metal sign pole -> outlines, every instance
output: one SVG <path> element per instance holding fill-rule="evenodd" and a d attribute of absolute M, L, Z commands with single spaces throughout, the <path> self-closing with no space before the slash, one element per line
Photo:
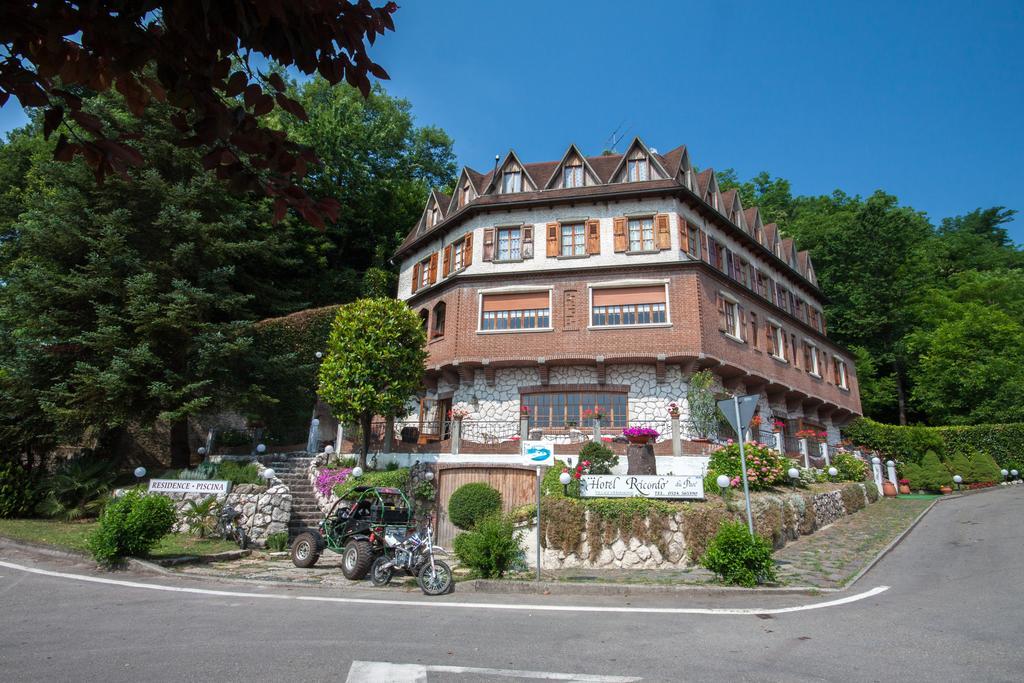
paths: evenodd
<path fill-rule="evenodd" d="M 538 465 L 536 469 L 537 479 L 536 494 L 536 504 L 537 508 L 536 515 L 536 579 L 539 583 L 541 579 L 541 477 L 542 468 Z"/>
<path fill-rule="evenodd" d="M 739 443 L 741 463 L 741 474 L 743 485 L 747 519 L 749 531 L 752 537 L 754 535 L 748 482 L 745 455 L 744 440 L 741 433 L 742 426 L 738 396 L 734 396 L 734 403 L 736 422 L 738 427 L 737 434 Z"/>

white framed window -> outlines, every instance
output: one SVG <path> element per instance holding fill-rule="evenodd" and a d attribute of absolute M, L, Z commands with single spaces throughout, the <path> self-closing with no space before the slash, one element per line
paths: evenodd
<path fill-rule="evenodd" d="M 724 305 L 725 307 L 725 320 L 727 333 L 731 336 L 738 339 L 742 337 L 742 332 L 740 328 L 740 317 L 737 303 L 725 299 Z"/>
<path fill-rule="evenodd" d="M 563 256 L 581 256 L 586 255 L 585 224 L 582 221 L 577 223 L 565 223 L 560 225 L 560 247 L 559 254 Z"/>
<path fill-rule="evenodd" d="M 663 282 L 637 281 L 609 283 L 590 287 L 591 317 L 591 328 L 600 328 L 632 326 L 660 326 L 669 324 L 667 301 L 667 285 Z"/>
<path fill-rule="evenodd" d="M 768 321 L 767 330 L 768 350 L 771 355 L 778 360 L 788 362 L 787 356 L 787 352 L 788 343 L 786 338 L 786 334 L 780 325 L 773 321 Z"/>
<path fill-rule="evenodd" d="M 834 358 L 835 370 L 835 381 L 838 386 L 843 389 L 849 389 L 848 380 L 848 375 L 845 361 L 838 358 Z"/>
<path fill-rule="evenodd" d="M 421 288 L 429 286 L 430 282 L 431 262 L 431 258 L 429 256 L 420 262 L 418 271 L 419 273 L 419 279 L 418 286 Z"/>
<path fill-rule="evenodd" d="M 649 216 L 640 218 L 630 218 L 628 221 L 628 251 L 652 251 L 655 249 L 654 234 L 654 218 Z"/>
<path fill-rule="evenodd" d="M 582 164 L 568 164 L 563 169 L 563 186 L 566 188 L 576 188 L 584 186 L 584 181 L 583 168 Z"/>
<path fill-rule="evenodd" d="M 805 341 L 804 344 L 804 363 L 809 374 L 819 378 L 821 377 L 820 361 L 819 350 L 815 344 Z"/>
<path fill-rule="evenodd" d="M 521 260 L 521 229 L 517 227 L 513 228 L 499 228 L 497 231 L 497 254 L 496 261 Z"/>
<path fill-rule="evenodd" d="M 452 244 L 451 272 L 459 270 L 465 266 L 465 254 L 466 240 L 463 238 Z"/>
<path fill-rule="evenodd" d="M 460 192 L 459 199 L 459 206 L 462 207 L 468 204 L 470 200 L 470 186 L 468 182 L 463 185 L 463 186 Z"/>
<path fill-rule="evenodd" d="M 522 174 L 520 170 L 513 170 L 511 169 L 504 172 L 502 180 L 502 193 L 518 193 L 522 191 Z"/>
<path fill-rule="evenodd" d="M 645 181 L 649 179 L 649 167 L 646 157 L 640 156 L 627 161 L 627 181 L 632 182 Z"/>

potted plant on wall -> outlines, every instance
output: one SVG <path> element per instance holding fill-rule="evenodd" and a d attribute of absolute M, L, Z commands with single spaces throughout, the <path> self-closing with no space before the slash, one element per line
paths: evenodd
<path fill-rule="evenodd" d="M 631 444 L 636 444 L 640 445 L 653 442 L 660 434 L 657 430 L 647 427 L 630 427 L 622 431 L 623 435 L 628 439 Z"/>

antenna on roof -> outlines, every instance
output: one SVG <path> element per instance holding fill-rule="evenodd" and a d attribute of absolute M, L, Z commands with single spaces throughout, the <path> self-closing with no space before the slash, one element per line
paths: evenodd
<path fill-rule="evenodd" d="M 616 147 L 629 130 L 627 129 L 620 134 L 619 132 L 622 128 L 625 122 L 623 121 L 618 125 L 606 139 L 606 144 L 604 153 L 616 153 Z"/>

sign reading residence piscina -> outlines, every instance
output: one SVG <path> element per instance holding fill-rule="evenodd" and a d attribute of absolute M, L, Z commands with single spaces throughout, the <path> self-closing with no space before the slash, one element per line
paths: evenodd
<path fill-rule="evenodd" d="M 677 476 L 673 475 L 583 475 L 580 479 L 580 497 L 638 497 L 676 499 L 704 499 L 703 477 L 696 475 Z"/>
<path fill-rule="evenodd" d="M 227 495 L 231 483 L 226 480 L 176 480 L 152 479 L 149 483 L 148 491 L 154 493 L 207 493 L 213 495 Z"/>

